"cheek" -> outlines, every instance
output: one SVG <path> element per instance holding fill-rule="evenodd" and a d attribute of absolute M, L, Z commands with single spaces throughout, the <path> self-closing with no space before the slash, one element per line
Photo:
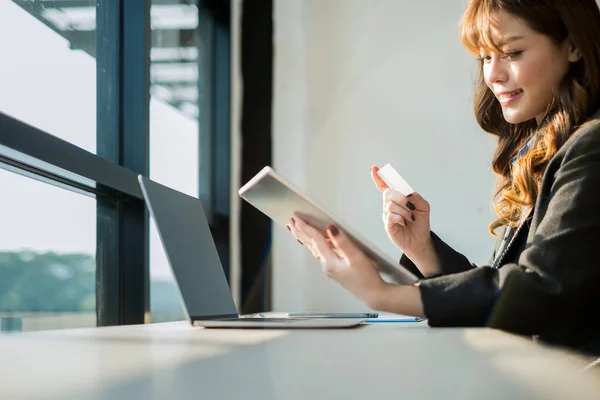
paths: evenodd
<path fill-rule="evenodd" d="M 536 92 L 536 82 L 539 78 L 536 66 L 531 64 L 527 65 L 521 65 L 517 66 L 512 69 L 512 77 L 517 86 L 529 93 Z"/>
<path fill-rule="evenodd" d="M 555 60 L 540 59 L 530 63 L 525 67 L 520 68 L 515 77 L 525 90 L 529 89 L 529 94 L 535 94 L 540 101 L 545 101 L 552 97 L 553 91 L 559 84 L 566 71 L 565 66 Z"/>

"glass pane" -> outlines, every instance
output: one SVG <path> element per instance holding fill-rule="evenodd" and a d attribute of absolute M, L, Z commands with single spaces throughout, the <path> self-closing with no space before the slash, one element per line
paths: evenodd
<path fill-rule="evenodd" d="M 0 169 L 0 185 L 3 189 L 0 198 L 0 293 L 0 327 L 2 331 L 27 331 L 96 326 L 95 255 L 96 249 L 96 199 L 79 194 Z"/>
<path fill-rule="evenodd" d="M 92 152 L 96 153 L 96 62 L 94 57 L 96 45 L 95 0 L 69 0 L 55 1 L 33 0 L 2 0 L 0 4 L 0 51 L 2 58 L 0 70 L 0 111 Z"/>
<path fill-rule="evenodd" d="M 152 2 L 151 11 L 152 45 L 150 54 L 151 58 L 150 143 L 150 177 L 156 181 L 192 196 L 198 197 L 199 168 L 198 79 L 198 9 L 195 2 L 191 1 L 183 5 L 177 0 L 168 1 L 158 0 Z M 150 256 L 151 302 L 152 322 L 159 322 L 184 319 L 181 302 L 163 249 L 153 221 L 150 222 Z"/>

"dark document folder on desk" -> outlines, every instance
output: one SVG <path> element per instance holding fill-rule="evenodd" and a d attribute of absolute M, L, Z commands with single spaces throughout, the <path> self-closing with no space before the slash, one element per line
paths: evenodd
<path fill-rule="evenodd" d="M 198 199 L 166 187 L 140 175 L 138 179 L 146 204 L 155 223 L 170 266 L 174 275 L 186 315 L 193 325 L 211 328 L 279 328 L 286 329 L 309 328 L 345 328 L 359 326 L 364 319 L 348 319 L 272 318 L 260 316 L 240 316 L 235 305 L 202 205 Z"/>

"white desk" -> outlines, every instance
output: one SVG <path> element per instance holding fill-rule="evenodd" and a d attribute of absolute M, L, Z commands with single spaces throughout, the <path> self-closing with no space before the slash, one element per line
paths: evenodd
<path fill-rule="evenodd" d="M 127 327 L 97 328 L 20 334 L 0 335 L 0 399 L 339 399 L 600 399 L 600 377 L 596 372 L 580 373 L 587 362 L 583 359 L 537 345 L 518 337 L 487 329 L 431 329 L 422 324 L 381 324 L 346 330 L 273 331 L 269 330 L 211 330 L 191 327 L 184 322 Z"/>

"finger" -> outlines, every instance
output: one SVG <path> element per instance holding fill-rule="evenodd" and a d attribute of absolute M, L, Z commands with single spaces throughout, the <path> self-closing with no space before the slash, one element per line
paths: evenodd
<path fill-rule="evenodd" d="M 288 229 L 298 241 L 299 243 L 303 245 L 309 240 L 307 236 L 302 232 L 298 229 L 292 221 L 289 221 L 292 223 L 285 225 Z"/>
<path fill-rule="evenodd" d="M 342 231 L 334 225 L 330 225 L 327 229 L 327 233 L 332 243 L 342 256 L 350 263 L 355 262 L 365 257 L 364 253 L 353 243 L 346 233 Z"/>
<path fill-rule="evenodd" d="M 294 217 L 292 220 L 292 229 L 294 229 L 304 238 L 308 240 L 312 240 L 318 237 L 325 238 L 325 235 L 319 230 L 309 224 L 302 219 L 298 217 Z"/>
<path fill-rule="evenodd" d="M 386 214 L 384 213 L 382 217 L 383 217 L 383 221 L 386 229 L 388 230 L 395 226 L 396 225 L 400 225 L 404 227 L 408 226 L 409 222 L 407 219 L 397 214 L 391 213 L 393 214 Z"/>
<path fill-rule="evenodd" d="M 287 229 L 295 235 L 297 239 L 304 239 L 304 241 L 307 241 L 311 239 L 303 232 L 299 229 L 295 223 L 296 220 L 297 219 L 293 218 L 290 220 L 290 224 L 286 224 Z M 322 233 L 321 234 L 325 239 L 329 244 L 331 240 Z M 305 222 L 308 226 L 310 226 L 309 224 Z"/>
<path fill-rule="evenodd" d="M 384 212 L 387 216 L 387 214 L 397 214 L 401 216 L 407 220 L 407 221 L 411 221 L 416 222 L 416 217 L 413 211 L 409 210 L 408 208 L 402 207 L 394 202 L 390 201 L 391 202 L 387 202 L 384 208 Z"/>
<path fill-rule="evenodd" d="M 382 219 L 386 228 L 390 228 L 397 224 L 403 226 L 407 226 L 409 222 L 407 219 L 400 215 L 395 213 L 389 214 L 383 213 L 382 215 Z"/>
<path fill-rule="evenodd" d="M 337 264 L 341 257 L 339 255 L 335 250 L 330 240 L 321 234 L 314 236 L 311 242 L 311 248 L 320 256 L 316 257 L 322 264 L 332 266 Z"/>
<path fill-rule="evenodd" d="M 296 229 L 302 232 L 308 239 L 307 245 L 313 253 L 313 255 L 323 263 L 328 262 L 333 262 L 340 259 L 329 238 L 324 236 L 322 232 L 308 224 L 300 218 L 295 218 L 295 223 Z"/>
<path fill-rule="evenodd" d="M 374 182 L 378 190 L 382 191 L 381 192 L 385 191 L 388 187 L 388 185 L 381 179 L 377 173 L 379 171 L 379 167 L 377 165 L 373 165 L 370 169 L 372 179 Z"/>
<path fill-rule="evenodd" d="M 324 234 L 320 231 L 309 224 L 300 218 L 294 217 L 292 220 L 292 230 L 295 230 L 301 241 L 303 241 L 305 245 L 311 245 L 315 239 L 322 239 L 328 241 Z"/>
<path fill-rule="evenodd" d="M 312 244 L 312 239 L 298 227 L 295 218 L 292 218 L 290 222 L 292 223 L 288 225 L 289 228 L 297 239 L 300 244 L 305 246 L 312 254 L 318 261 L 320 256 L 316 249 Z"/>
<path fill-rule="evenodd" d="M 386 189 L 383 194 L 384 202 L 393 202 L 397 204 L 402 207 L 406 208 L 412 211 L 430 212 L 430 206 L 428 202 L 424 199 L 416 192 L 413 192 L 410 196 L 405 196 L 401 193 L 395 190 L 391 189 Z"/>

